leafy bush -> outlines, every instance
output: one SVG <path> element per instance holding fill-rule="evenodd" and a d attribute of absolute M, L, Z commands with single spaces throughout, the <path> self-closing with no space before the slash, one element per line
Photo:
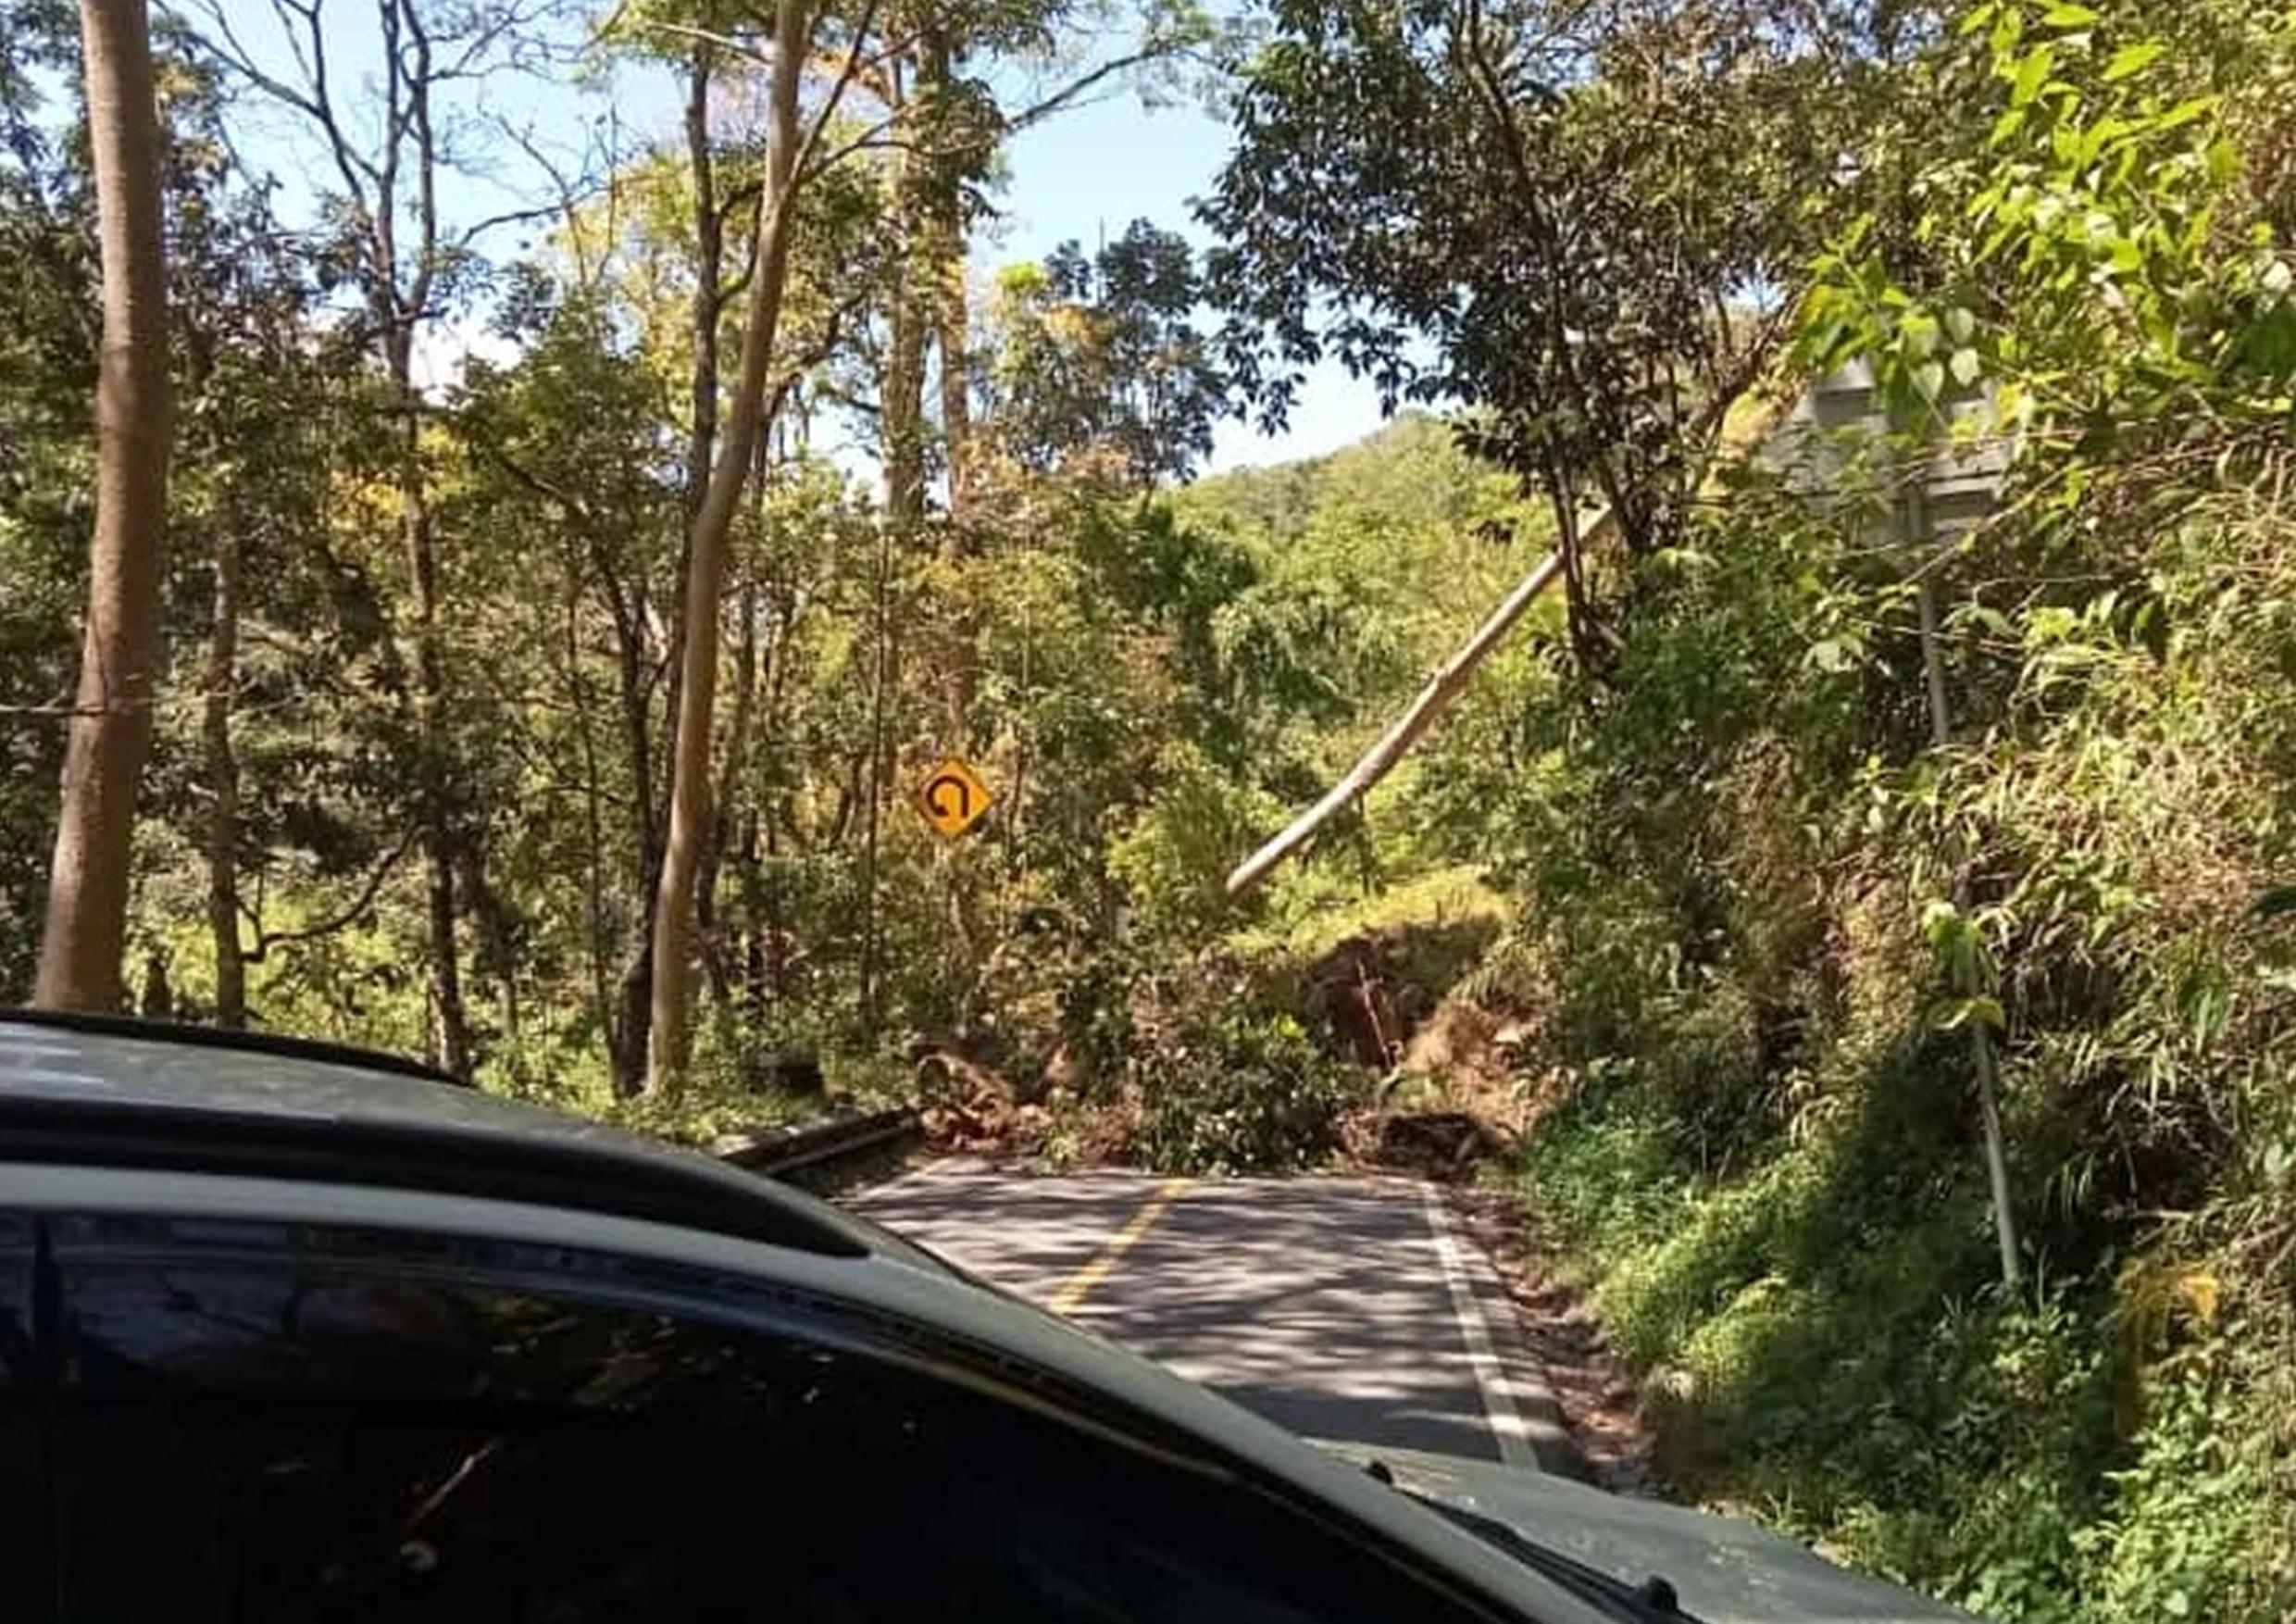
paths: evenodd
<path fill-rule="evenodd" d="M 1207 755 L 1190 746 L 1171 749 L 1160 765 L 1165 785 L 1155 800 L 1109 849 L 1109 869 L 1124 883 L 1146 930 L 1167 938 L 1204 938 L 1232 918 L 1237 906 L 1225 890 L 1224 881 L 1238 854 L 1249 850 L 1260 832 L 1277 821 L 1278 806 L 1271 798 L 1222 774 Z"/>
<path fill-rule="evenodd" d="M 1296 1170 L 1315 1165 L 1334 1148 L 1339 1114 L 1356 1095 L 1349 1068 L 1329 1057 L 1295 1017 L 1241 1010 L 1215 1015 L 1204 1024 L 1173 1033 L 1154 1056 L 1143 1081 L 1145 1117 L 1137 1151 L 1149 1167 L 1173 1173 L 1250 1173 Z"/>

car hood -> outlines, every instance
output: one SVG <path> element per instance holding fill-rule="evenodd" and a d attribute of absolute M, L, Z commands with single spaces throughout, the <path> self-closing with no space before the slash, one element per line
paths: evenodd
<path fill-rule="evenodd" d="M 1682 1611 L 1702 1624 L 1969 1624 L 1972 1617 L 1878 1580 L 1849 1572 L 1789 1539 L 1736 1519 L 1665 1504 L 1619 1496 L 1567 1479 L 1517 1468 L 1419 1452 L 1328 1443 L 1322 1447 L 1361 1464 L 1382 1463 L 1400 1488 L 1437 1504 L 1503 1524 L 1522 1538 L 1633 1585 L 1661 1576 L 1674 1586 Z"/>

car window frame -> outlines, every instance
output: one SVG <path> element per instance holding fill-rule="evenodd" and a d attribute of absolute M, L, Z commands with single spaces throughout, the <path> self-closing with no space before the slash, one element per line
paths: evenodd
<path fill-rule="evenodd" d="M 808 1326 L 843 1326 L 856 1355 L 892 1360 L 937 1380 L 955 1380 L 1157 1460 L 1242 1484 L 1330 1537 L 1375 1555 L 1462 1613 L 1539 1624 L 1605 1624 L 1605 1615 L 1404 1496 L 1173 1376 L 1153 1372 L 1094 1335 L 894 1256 L 829 1258 L 734 1237 L 606 1214 L 393 1187 L 0 1161 L 0 1209 L 53 1215 L 79 1212 L 318 1225 L 606 1256 L 685 1281 L 673 1290 L 629 1291 L 621 1305 L 643 1310 L 689 1312 L 768 1331 L 786 1327 L 777 1315 L 799 1312 Z M 1160 1415 L 1120 1389 L 1145 1380 L 1178 1416 Z M 1079 1368 L 1112 1364 L 1122 1381 L 1103 1383 Z"/>

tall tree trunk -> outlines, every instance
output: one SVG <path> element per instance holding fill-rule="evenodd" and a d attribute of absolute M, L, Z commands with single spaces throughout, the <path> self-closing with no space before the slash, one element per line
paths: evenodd
<path fill-rule="evenodd" d="M 888 524 L 880 530 L 873 614 L 873 662 L 867 763 L 859 786 L 864 801 L 864 841 L 862 856 L 863 923 L 858 1004 L 863 1026 L 873 1032 L 878 1023 L 881 966 L 881 930 L 879 903 L 881 807 L 887 777 L 887 707 L 891 672 L 890 580 L 893 555 L 893 529 Z"/>
<path fill-rule="evenodd" d="M 720 376 L 719 325 L 725 301 L 723 285 L 724 219 L 718 197 L 708 119 L 714 59 L 713 46 L 697 42 L 689 63 L 684 124 L 695 236 L 695 281 L 692 302 L 690 420 L 685 455 L 685 506 L 689 528 L 698 515 L 709 483 L 718 426 Z"/>
<path fill-rule="evenodd" d="M 642 607 L 622 590 L 601 555 L 599 569 L 614 628 L 620 719 L 633 792 L 627 798 L 632 841 L 637 852 L 640 904 L 635 940 L 620 973 L 608 1039 L 617 1093 L 627 1098 L 641 1091 L 644 1081 L 651 1008 L 652 925 L 663 856 L 666 807 L 656 805 L 649 692 L 650 644 Z"/>
<path fill-rule="evenodd" d="M 81 0 L 84 75 L 100 230 L 104 320 L 96 414 L 98 440 L 96 509 L 81 667 L 69 737 L 34 998 L 43 1006 L 108 1010 L 123 1004 L 121 968 L 135 805 L 149 743 L 158 660 L 158 593 L 170 432 L 167 316 L 155 84 L 144 0 Z"/>
<path fill-rule="evenodd" d="M 915 177 L 914 252 L 920 320 L 929 325 L 940 359 L 938 403 L 946 479 L 945 555 L 960 566 L 977 551 L 968 522 L 973 479 L 970 401 L 967 357 L 969 345 L 963 183 L 974 159 L 967 154 L 943 154 Z M 943 745 L 949 751 L 969 750 L 971 712 L 978 686 L 980 618 L 961 583 L 947 636 L 942 681 L 945 715 Z M 944 26 L 931 25 L 922 30 L 918 50 L 917 96 L 928 105 L 936 105 L 952 94 L 955 69 L 949 33 Z"/>
<path fill-rule="evenodd" d="M 930 275 L 924 241 L 926 176 L 915 150 L 902 145 L 894 150 L 891 185 L 894 203 L 898 273 L 890 313 L 887 360 L 881 383 L 885 518 L 880 532 L 872 606 L 872 659 L 867 767 L 860 779 L 863 832 L 861 856 L 862 925 L 856 1005 L 864 1026 L 874 1028 L 878 1018 L 882 954 L 880 898 L 882 807 L 889 790 L 888 706 L 894 677 L 891 634 L 891 582 L 895 560 L 915 549 L 924 531 L 927 505 L 925 428 L 926 362 L 932 305 Z M 906 115 L 912 105 L 897 62 L 889 72 L 890 103 L 896 119 Z"/>
<path fill-rule="evenodd" d="M 726 995 L 733 979 L 733 957 L 723 946 L 720 932 L 722 918 L 718 894 L 726 853 L 738 827 L 739 792 L 748 771 L 758 680 L 758 592 L 755 576 L 746 570 L 738 593 L 738 634 L 734 701 L 709 836 L 699 869 L 696 904 L 705 957 L 718 996 Z"/>
<path fill-rule="evenodd" d="M 426 906 L 437 1059 L 455 1078 L 468 1079 L 472 1062 L 468 1022 L 460 972 L 455 870 L 455 844 L 446 741 L 442 716 L 445 682 L 443 655 L 438 624 L 439 588 L 436 543 L 421 459 L 419 397 L 412 381 L 412 329 L 406 321 L 394 321 L 386 354 L 399 421 L 397 480 L 402 510 L 402 543 L 414 608 L 414 706 L 418 751 L 417 809 L 426 868 Z"/>
<path fill-rule="evenodd" d="M 580 621 L 583 585 L 576 548 L 570 540 L 567 544 L 562 628 L 564 657 L 583 772 L 586 896 L 586 955 L 592 984 L 593 1017 L 611 1051 L 613 1044 L 613 1014 L 608 987 L 603 791 L 592 719 L 595 707 L 590 684 L 583 676 Z"/>
<path fill-rule="evenodd" d="M 909 544 L 922 529 L 926 506 L 924 394 L 926 357 L 931 301 L 930 273 L 923 256 L 924 189 L 926 178 L 917 156 L 905 144 L 893 149 L 891 181 L 896 238 L 897 272 L 890 316 L 886 369 L 881 383 L 881 421 L 886 507 L 897 544 Z M 897 62 L 888 71 L 888 98 L 895 119 L 906 115 L 910 101 Z"/>
<path fill-rule="evenodd" d="M 720 326 L 724 309 L 725 213 L 718 199 L 709 119 L 717 50 L 709 41 L 699 41 L 688 59 L 683 126 L 694 234 L 695 281 L 690 309 L 689 424 L 684 451 L 683 531 L 677 563 L 663 713 L 672 729 L 680 712 L 686 616 L 683 593 L 692 571 L 693 536 L 709 485 L 718 428 L 721 373 Z M 656 779 L 648 737 L 651 725 L 639 664 L 626 662 L 629 727 L 638 824 L 640 911 L 630 956 L 621 975 L 613 1056 L 618 1092 L 627 1096 L 643 1090 L 650 1058 L 659 902 L 666 853 L 670 773 Z"/>
<path fill-rule="evenodd" d="M 958 547 L 969 544 L 966 529 L 974 481 L 968 362 L 969 320 L 965 238 L 961 228 L 954 219 L 936 238 L 938 270 L 935 281 L 935 341 L 941 356 L 940 394 L 949 512 Z"/>
<path fill-rule="evenodd" d="M 931 323 L 941 359 L 939 393 L 953 548 L 962 549 L 973 479 L 971 421 L 967 356 L 969 346 L 968 294 L 962 173 L 957 159 L 944 157 L 929 179 L 922 215 Z M 920 91 L 940 97 L 950 93 L 955 74 L 952 48 L 946 28 L 928 28 L 922 37 Z"/>
<path fill-rule="evenodd" d="M 203 743 L 211 802 L 207 837 L 208 880 L 207 912 L 215 961 L 215 1018 L 218 1025 L 236 1029 L 245 1026 L 245 961 L 240 932 L 236 860 L 240 831 L 238 774 L 233 752 L 232 721 L 238 680 L 237 656 L 243 549 L 234 514 L 226 501 L 218 515 L 214 551 L 213 621 L 204 703 Z"/>
<path fill-rule="evenodd" d="M 680 1087 L 687 1056 L 692 990 L 692 925 L 695 873 L 709 819 L 711 737 L 718 670 L 719 615 L 730 528 L 742 486 L 749 476 L 778 331 L 795 222 L 799 98 L 808 31 L 804 0 L 777 0 L 767 184 L 761 205 L 738 380 L 724 438 L 690 534 L 691 557 L 683 606 L 685 640 L 673 754 L 669 827 L 655 915 L 649 1064 L 651 1083 L 673 1091 Z"/>

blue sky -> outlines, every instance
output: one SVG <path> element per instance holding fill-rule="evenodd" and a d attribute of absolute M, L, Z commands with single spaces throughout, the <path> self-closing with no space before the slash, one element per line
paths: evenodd
<path fill-rule="evenodd" d="M 1144 108 L 1136 96 L 1122 94 L 1075 110 L 1026 132 L 1012 145 L 1004 229 L 976 248 L 975 262 L 986 268 L 1038 256 L 1071 238 L 1090 247 L 1139 218 L 1187 232 L 1202 245 L 1209 240 L 1189 212 L 1190 200 L 1209 191 L 1230 144 L 1227 127 L 1192 104 Z M 1263 464 L 1323 454 L 1369 433 L 1381 420 L 1375 390 L 1328 365 L 1309 374 L 1282 436 L 1270 438 L 1242 421 L 1221 424 L 1215 444 L 1212 468 Z"/>
<path fill-rule="evenodd" d="M 1170 100 L 1150 106 L 1129 90 L 1116 89 L 1032 127 L 1010 145 L 998 220 L 981 231 L 973 258 L 983 281 L 1002 265 L 1042 256 L 1065 240 L 1092 246 L 1142 217 L 1206 242 L 1190 209 L 1191 199 L 1209 190 L 1229 147 L 1226 125 L 1194 102 Z M 680 96 L 666 73 L 624 68 L 610 87 L 593 86 L 585 93 L 514 76 L 491 81 L 459 110 L 466 119 L 500 119 L 521 127 L 539 145 L 574 156 L 610 97 L 624 138 L 675 139 Z M 1220 425 L 1211 464 L 1214 469 L 1319 455 L 1368 433 L 1380 420 L 1376 394 L 1332 367 L 1309 375 L 1283 435 L 1270 438 L 1242 421 Z M 243 143 L 247 157 L 278 175 L 289 210 L 325 189 L 332 178 L 307 127 L 288 115 L 262 119 Z M 370 72 L 378 53 L 366 6 L 343 6 L 331 12 L 330 43 L 337 82 L 348 87 Z M 230 19 L 248 50 L 275 71 L 289 66 L 269 7 L 245 0 L 190 0 L 193 16 L 206 5 Z M 444 202 L 447 219 L 468 221 L 524 203 L 524 180 L 505 175 L 503 186 L 463 175 Z M 516 251 L 517 242 L 495 236 L 480 245 L 496 256 Z M 458 344 L 475 340 L 479 324 L 470 323 Z"/>

